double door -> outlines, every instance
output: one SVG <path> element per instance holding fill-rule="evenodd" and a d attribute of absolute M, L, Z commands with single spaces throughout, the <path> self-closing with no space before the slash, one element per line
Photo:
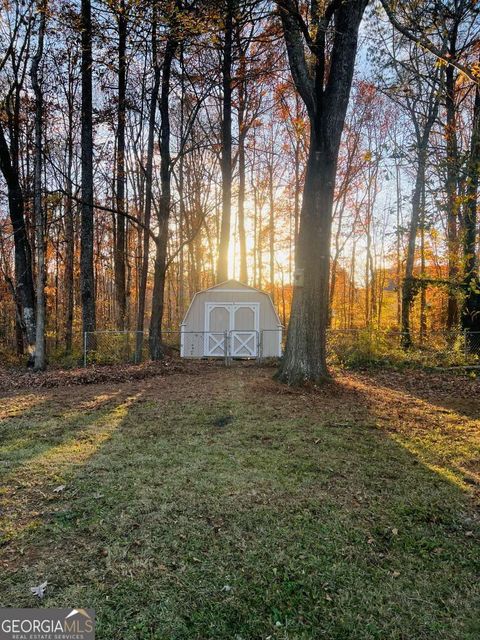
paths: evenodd
<path fill-rule="evenodd" d="M 205 314 L 205 330 L 204 355 L 210 357 L 224 357 L 226 348 L 230 357 L 257 357 L 259 336 L 259 303 L 218 303 L 206 303 Z M 227 347 L 225 341 L 225 332 L 227 332 Z"/>

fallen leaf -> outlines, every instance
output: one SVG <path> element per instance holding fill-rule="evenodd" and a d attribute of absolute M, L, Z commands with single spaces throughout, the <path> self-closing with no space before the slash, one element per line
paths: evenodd
<path fill-rule="evenodd" d="M 44 582 L 37 586 L 31 587 L 30 590 L 33 594 L 37 596 L 41 599 L 43 599 L 45 591 L 47 587 L 47 581 Z"/>

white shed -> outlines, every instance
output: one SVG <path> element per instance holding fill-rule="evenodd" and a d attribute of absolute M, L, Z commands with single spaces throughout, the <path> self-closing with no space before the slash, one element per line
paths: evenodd
<path fill-rule="evenodd" d="M 271 299 L 267 293 L 233 280 L 227 281 L 195 294 L 187 311 L 181 327 L 181 356 L 186 358 L 223 357 L 227 356 L 243 358 L 274 357 L 281 357 L 282 343 L 282 326 Z"/>

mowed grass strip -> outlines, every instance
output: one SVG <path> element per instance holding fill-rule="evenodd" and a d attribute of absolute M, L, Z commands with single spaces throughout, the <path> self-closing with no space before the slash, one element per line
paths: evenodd
<path fill-rule="evenodd" d="M 102 639 L 309 639 L 475 639 L 479 638 L 479 549 L 474 484 L 463 482 L 458 474 L 478 456 L 472 421 L 450 410 L 442 432 L 442 407 L 392 392 L 384 404 L 385 391 L 353 379 L 330 386 L 318 395 L 291 391 L 269 381 L 269 370 L 234 368 L 230 370 L 206 369 L 204 376 L 181 375 L 98 391 L 92 388 L 79 404 L 66 390 L 57 391 L 55 403 L 42 399 L 41 411 L 27 409 L 35 404 L 30 394 L 23 413 L 12 409 L 0 427 L 6 443 L 2 452 L 4 542 L 1 549 L 0 603 L 5 606 L 37 606 L 28 588 L 48 579 L 47 593 L 41 605 L 95 607 L 98 637 Z"/>

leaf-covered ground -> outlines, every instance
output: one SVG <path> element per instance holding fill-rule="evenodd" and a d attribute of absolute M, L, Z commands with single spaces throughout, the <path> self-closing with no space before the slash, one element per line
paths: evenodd
<path fill-rule="evenodd" d="M 52 368 L 44 372 L 35 372 L 31 370 L 26 370 L 24 365 L 16 368 L 10 367 L 0 367 L 0 393 L 25 388 L 49 388 L 107 383 L 116 383 L 144 379 L 155 376 L 170 375 L 184 370 L 186 366 L 185 362 L 178 359 L 168 357 L 158 362 L 148 361 L 138 365 L 128 364 L 122 364 L 80 367 L 70 369 Z M 188 366 L 190 373 L 195 369 L 191 362 Z"/>
<path fill-rule="evenodd" d="M 479 528 L 478 509 L 480 385 L 471 379 L 418 373 L 339 374 L 335 382 L 315 391 L 295 391 L 271 381 L 272 369 L 244 366 L 199 365 L 158 377 L 96 385 L 16 390 L 0 399 L 1 518 L 0 599 L 1 606 L 37 606 L 29 587 L 48 582 L 42 606 L 72 606 L 96 608 L 99 639 L 207 640 L 302 639 L 474 640 L 480 638 Z"/>

